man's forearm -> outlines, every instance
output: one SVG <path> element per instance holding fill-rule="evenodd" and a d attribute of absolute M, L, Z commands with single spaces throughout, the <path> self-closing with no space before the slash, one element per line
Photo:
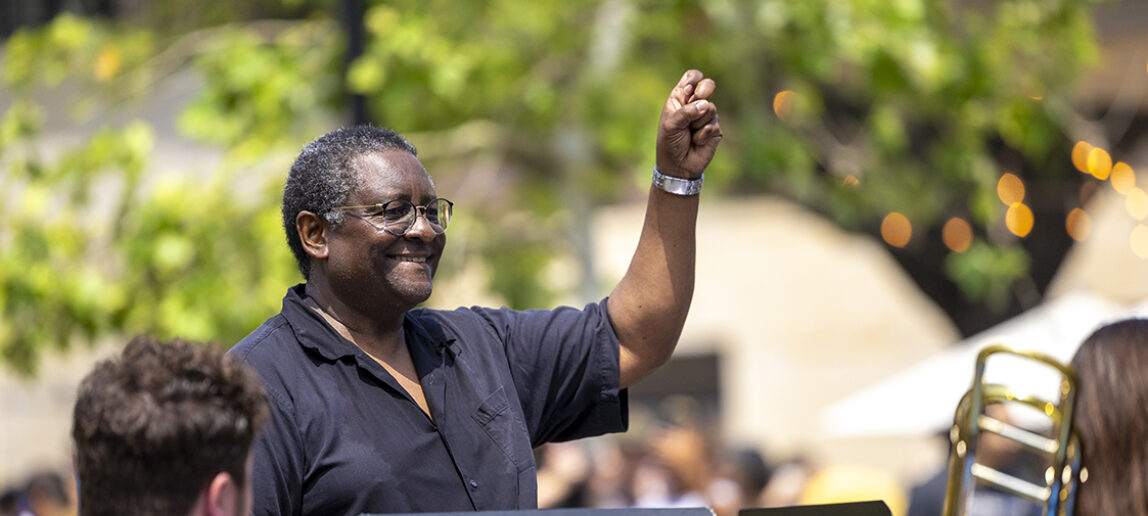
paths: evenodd
<path fill-rule="evenodd" d="M 628 387 L 668 360 L 680 336 L 691 302 L 694 286 L 698 195 L 682 196 L 651 188 L 643 227 L 637 248 L 626 273 L 611 294 L 608 309 L 621 345 L 620 357 L 621 387 Z"/>
<path fill-rule="evenodd" d="M 715 83 L 696 70 L 688 70 L 667 97 L 659 123 L 656 144 L 656 163 L 661 175 L 654 176 L 674 194 L 651 186 L 645 220 L 637 249 L 626 273 L 611 295 L 608 309 L 621 345 L 619 360 L 621 387 L 628 387 L 668 360 L 678 341 L 690 306 L 694 285 L 697 211 L 699 202 L 697 186 L 722 137 L 716 107 L 709 100 L 715 90 Z"/>

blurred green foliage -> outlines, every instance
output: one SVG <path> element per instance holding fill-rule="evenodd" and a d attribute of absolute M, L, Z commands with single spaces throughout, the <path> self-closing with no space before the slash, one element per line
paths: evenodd
<path fill-rule="evenodd" d="M 482 259 L 490 266 L 490 288 L 516 307 L 539 306 L 558 296 L 539 274 L 566 248 L 586 258 L 588 216 L 593 206 L 640 196 L 648 182 L 660 105 L 682 71 L 695 66 L 716 79 L 725 140 L 707 175 L 707 192 L 778 192 L 833 218 L 847 229 L 871 231 L 890 210 L 905 213 L 917 227 L 935 226 L 952 216 L 966 217 L 979 232 L 973 248 L 937 264 L 972 298 L 996 303 L 1027 272 L 1026 254 L 1002 227 L 1005 207 L 995 200 L 999 145 L 1016 150 L 1031 167 L 1013 172 L 1037 182 L 1049 163 L 1068 160 L 1063 144 L 1074 80 L 1096 53 L 1086 0 L 1002 0 L 971 9 L 943 0 L 582 0 L 494 1 L 400 0 L 369 2 L 363 21 L 368 37 L 364 53 L 347 64 L 339 7 L 335 2 L 282 1 L 278 20 L 245 18 L 251 12 L 214 2 L 201 15 L 172 24 L 175 2 L 158 1 L 145 15 L 110 23 L 64 15 L 42 28 L 19 31 L 4 47 L 3 86 L 14 95 L 0 122 L 0 158 L 7 215 L 0 224 L 0 352 L 8 363 L 29 372 L 41 348 L 104 335 L 146 332 L 233 343 L 277 310 L 284 288 L 298 279 L 279 226 L 278 195 L 288 162 L 302 144 L 334 126 L 351 93 L 367 96 L 373 120 L 410 136 L 434 176 L 466 185 L 473 163 L 499 170 L 496 191 L 458 192 L 471 233 L 452 236 L 453 260 Z M 217 169 L 153 174 L 154 129 L 142 122 L 104 128 L 60 154 L 43 151 L 45 104 L 91 122 L 101 106 L 115 106 L 143 96 L 156 81 L 191 68 L 203 86 L 178 117 L 177 129 L 185 138 L 221 149 L 226 157 Z M 775 113 L 775 97 L 790 90 L 785 110 Z M 599 289 L 587 264 L 580 282 Z"/>
<path fill-rule="evenodd" d="M 298 275 L 283 243 L 280 217 L 275 210 L 280 188 L 263 180 L 253 186 L 236 180 L 239 160 L 233 157 L 217 170 L 156 171 L 156 129 L 142 121 L 98 128 L 77 144 L 44 144 L 54 136 L 43 131 L 48 112 L 81 124 L 104 106 L 122 103 L 148 87 L 157 73 L 168 73 L 161 48 L 150 45 L 158 36 L 144 27 L 125 31 L 64 14 L 42 29 L 19 32 L 8 41 L 3 70 L 4 84 L 13 96 L 0 121 L 0 159 L 6 216 L 0 224 L 0 357 L 21 372 L 34 372 L 40 351 L 50 346 L 64 348 L 79 340 L 145 332 L 203 340 L 235 341 L 276 310 L 284 289 Z M 229 148 L 235 153 L 262 143 L 256 133 Z"/>

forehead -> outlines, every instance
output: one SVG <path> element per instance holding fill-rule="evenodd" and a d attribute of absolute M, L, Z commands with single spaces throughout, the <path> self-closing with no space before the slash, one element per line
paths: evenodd
<path fill-rule="evenodd" d="M 355 160 L 354 165 L 360 179 L 360 186 L 348 196 L 357 203 L 375 203 L 397 198 L 404 198 L 416 200 L 429 199 L 435 196 L 433 184 L 421 163 L 414 155 L 402 150 L 389 150 L 364 154 Z"/>

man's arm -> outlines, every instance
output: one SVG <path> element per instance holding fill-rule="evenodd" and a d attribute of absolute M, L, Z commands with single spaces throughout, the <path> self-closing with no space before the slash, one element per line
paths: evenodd
<path fill-rule="evenodd" d="M 683 327 L 693 295 L 696 245 L 695 230 L 699 196 L 680 196 L 651 187 L 645 219 L 638 246 L 625 275 L 609 296 L 608 310 L 620 343 L 620 386 L 628 387 L 668 360 L 674 349 Z M 659 124 L 657 142 L 657 168 L 667 176 L 689 179 L 699 178 L 711 159 L 722 136 L 715 106 L 708 101 L 715 89 L 714 81 L 691 69 L 683 76 L 666 101 Z"/>

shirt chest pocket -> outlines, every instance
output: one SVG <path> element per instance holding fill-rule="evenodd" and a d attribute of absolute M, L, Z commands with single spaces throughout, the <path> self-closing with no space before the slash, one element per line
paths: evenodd
<path fill-rule="evenodd" d="M 516 414 L 503 388 L 499 386 L 496 390 L 485 398 L 473 414 L 473 418 L 477 421 L 487 435 L 501 450 L 509 461 L 520 471 L 533 466 L 533 453 L 530 447 L 530 439 L 524 424 Z"/>

